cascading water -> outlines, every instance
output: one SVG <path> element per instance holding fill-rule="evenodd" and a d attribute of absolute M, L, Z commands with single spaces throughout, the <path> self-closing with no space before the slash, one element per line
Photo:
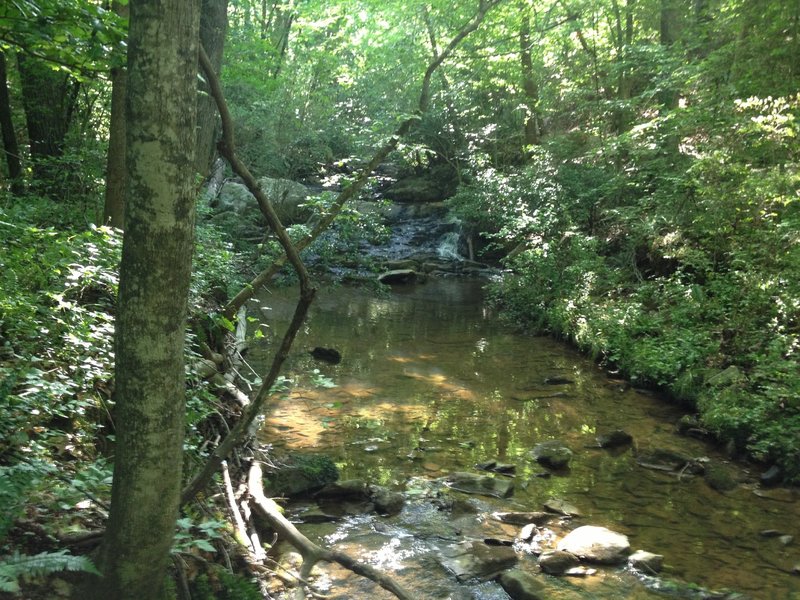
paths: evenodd
<path fill-rule="evenodd" d="M 460 238 L 461 236 L 460 230 L 456 231 L 452 231 L 445 234 L 439 239 L 437 250 L 437 254 L 440 259 L 461 261 L 463 258 L 458 251 Z"/>

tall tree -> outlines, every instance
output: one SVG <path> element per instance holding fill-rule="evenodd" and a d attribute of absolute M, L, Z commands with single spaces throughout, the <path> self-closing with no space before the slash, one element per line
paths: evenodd
<path fill-rule="evenodd" d="M 15 195 L 19 195 L 24 189 L 22 178 L 22 168 L 16 134 L 13 123 L 11 105 L 7 79 L 7 74 L 5 54 L 0 50 L 0 128 L 2 132 L 3 146 L 10 182 L 10 189 Z"/>
<path fill-rule="evenodd" d="M 215 143 L 220 131 L 217 109 L 214 100 L 211 96 L 208 84 L 204 80 L 201 84 L 201 92 L 198 97 L 197 118 L 197 135 L 195 165 L 195 171 L 203 178 L 207 177 L 215 152 Z M 221 70 L 225 35 L 227 30 L 227 16 L 228 0 L 202 0 L 201 9 L 200 32 L 200 41 L 207 54 L 214 69 L 218 74 Z"/>
<path fill-rule="evenodd" d="M 141 600 L 161 597 L 178 508 L 181 480 L 184 425 L 184 341 L 195 215 L 195 189 L 193 168 L 196 120 L 199 13 L 197 0 L 131 0 L 130 7 L 127 114 L 127 147 L 128 189 L 116 329 L 115 397 L 117 441 L 110 517 L 98 562 L 103 576 L 93 583 L 92 598 Z"/>
<path fill-rule="evenodd" d="M 109 136 L 106 165 L 106 183 L 104 201 L 104 223 L 113 227 L 124 228 L 124 216 L 126 173 L 126 141 L 125 99 L 127 94 L 127 73 L 124 58 L 111 68 L 111 77 L 112 87 Z M 113 9 L 122 17 L 128 18 L 128 4 L 123 5 L 119 0 L 114 0 Z"/>
<path fill-rule="evenodd" d="M 526 113 L 524 123 L 524 142 L 526 146 L 533 146 L 541 143 L 541 120 L 539 112 L 539 88 L 533 66 L 531 34 L 531 8 L 526 2 L 522 8 L 522 19 L 519 32 L 520 55 L 522 74 L 522 88 L 525 95 Z"/>
<path fill-rule="evenodd" d="M 19 52 L 17 56 L 21 83 L 22 98 L 26 119 L 30 157 L 32 164 L 34 177 L 41 185 L 42 191 L 47 195 L 55 197 L 59 194 L 59 187 L 57 183 L 61 174 L 52 161 L 62 156 L 64 148 L 64 143 L 73 113 L 80 85 L 69 72 L 57 69 L 55 65 Z"/>

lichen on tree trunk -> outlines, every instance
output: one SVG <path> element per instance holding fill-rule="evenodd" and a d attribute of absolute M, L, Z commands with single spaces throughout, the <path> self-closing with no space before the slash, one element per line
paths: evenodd
<path fill-rule="evenodd" d="M 140 0 L 130 2 L 131 18 L 128 61 L 129 93 L 127 101 L 127 168 L 126 229 L 123 244 L 115 344 L 116 456 L 110 516 L 98 566 L 103 574 L 91 590 L 94 598 L 136 599 L 157 598 L 161 595 L 178 510 L 181 481 L 185 391 L 184 348 L 187 301 L 191 269 L 196 196 L 193 172 L 193 149 L 195 141 L 196 83 L 199 14 L 196 0 Z"/>

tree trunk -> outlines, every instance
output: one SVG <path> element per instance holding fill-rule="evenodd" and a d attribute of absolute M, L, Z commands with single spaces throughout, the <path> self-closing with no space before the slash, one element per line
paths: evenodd
<path fill-rule="evenodd" d="M 124 220 L 126 173 L 126 142 L 125 101 L 127 86 L 127 72 L 124 66 L 113 67 L 111 74 L 112 88 L 110 126 L 106 165 L 106 184 L 104 198 L 104 224 L 121 229 L 124 229 Z"/>
<path fill-rule="evenodd" d="M 63 175 L 58 167 L 52 163 L 52 159 L 62 156 L 64 143 L 80 85 L 68 74 L 54 69 L 39 59 L 29 57 L 19 53 L 17 57 L 20 76 L 23 106 L 25 112 L 31 161 L 34 179 L 41 185 L 41 190 L 47 195 L 58 198 L 63 191 L 58 183 L 63 179 Z"/>
<path fill-rule="evenodd" d="M 678 19 L 679 15 L 675 0 L 661 0 L 660 15 L 660 43 L 668 52 L 677 39 Z M 669 110 L 673 109 L 677 107 L 678 97 L 676 90 L 669 88 L 665 88 L 660 94 L 660 100 L 663 107 Z"/>
<path fill-rule="evenodd" d="M 104 576 L 93 581 L 92 599 L 139 600 L 161 598 L 177 515 L 181 482 L 185 399 L 184 346 L 195 215 L 195 186 L 193 169 L 196 119 L 199 13 L 197 0 L 131 0 L 130 5 L 127 115 L 127 153 L 128 185 L 115 344 L 116 453 L 110 515 L 98 565 Z"/>
<path fill-rule="evenodd" d="M 204 179 L 208 176 L 216 151 L 216 141 L 220 132 L 220 128 L 217 110 L 214 100 L 210 94 L 207 82 L 203 81 L 197 103 L 197 136 L 195 162 L 194 169 Z M 228 0 L 202 0 L 200 23 L 200 39 L 216 72 L 221 73 L 224 42 L 227 28 L 227 16 Z"/>
<path fill-rule="evenodd" d="M 126 176 L 126 140 L 125 101 L 127 90 L 127 73 L 123 59 L 122 64 L 112 67 L 111 72 L 112 91 L 111 102 L 110 127 L 106 166 L 106 184 L 104 200 L 104 224 L 123 229 L 124 225 L 125 192 Z M 120 4 L 119 0 L 114 0 L 112 9 L 121 16 L 128 17 L 129 11 L 127 5 Z"/>
<path fill-rule="evenodd" d="M 11 192 L 18 197 L 24 192 L 24 183 L 22 177 L 22 169 L 17 140 L 12 118 L 12 114 L 8 87 L 5 54 L 0 50 L 0 129 L 2 130 L 3 146 L 7 166 Z"/>
<path fill-rule="evenodd" d="M 531 45 L 530 7 L 526 5 L 524 9 L 519 35 L 521 68 L 522 72 L 522 88 L 525 95 L 527 112 L 524 124 L 524 142 L 526 147 L 535 146 L 541 144 L 541 120 L 538 112 L 539 96 L 539 88 L 534 74 Z"/>

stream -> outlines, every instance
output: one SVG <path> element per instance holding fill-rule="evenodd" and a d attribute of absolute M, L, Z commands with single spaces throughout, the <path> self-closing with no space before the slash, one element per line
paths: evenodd
<path fill-rule="evenodd" d="M 632 548 L 664 555 L 664 571 L 653 577 L 622 566 L 594 566 L 596 573 L 582 577 L 555 577 L 539 573 L 536 557 L 517 546 L 517 568 L 549 581 L 548 598 L 707 598 L 800 599 L 800 539 L 800 503 L 796 491 L 758 486 L 759 469 L 729 462 L 723 451 L 703 440 L 676 434 L 675 424 L 684 413 L 653 393 L 633 389 L 566 344 L 550 338 L 521 335 L 505 327 L 483 303 L 482 279 L 446 277 L 381 293 L 365 285 L 321 288 L 284 370 L 293 382 L 262 425 L 261 438 L 278 452 L 298 451 L 324 454 L 334 459 L 342 480 L 357 478 L 405 493 L 403 512 L 387 517 L 368 512 L 317 523 L 318 509 L 309 500 L 289 504 L 287 512 L 311 540 L 345 551 L 388 572 L 420 599 L 508 599 L 505 591 L 494 581 L 457 580 L 440 559 L 465 540 L 514 540 L 521 527 L 498 522 L 489 516 L 496 511 L 539 511 L 551 499 L 563 500 L 577 508 L 581 516 L 560 520 L 540 531 L 545 547 L 579 525 L 599 525 L 628 536 Z M 431 483 L 454 472 L 478 472 L 474 466 L 491 461 L 514 465 L 514 494 L 507 499 L 445 491 L 464 510 L 442 510 L 441 501 L 432 501 Z M 270 289 L 255 306 L 265 337 L 251 348 L 247 358 L 256 371 L 263 369 L 292 314 L 297 289 Z M 670 450 L 710 464 L 724 465 L 738 483 L 731 491 L 716 492 L 701 475 L 655 470 L 638 465 L 636 457 L 653 450 Z M 316 585 L 330 598 L 379 600 L 393 595 L 338 567 L 325 564 L 316 567 Z M 574 452 L 569 469 L 554 471 L 543 467 L 531 455 L 531 448 L 547 440 L 560 440 Z M 633 436 L 633 444 L 610 450 L 597 447 L 597 434 L 621 429 Z M 343 359 L 336 365 L 315 361 L 308 351 L 318 346 L 338 349 Z M 736 594 L 712 596 L 710 590 L 728 590 Z"/>

